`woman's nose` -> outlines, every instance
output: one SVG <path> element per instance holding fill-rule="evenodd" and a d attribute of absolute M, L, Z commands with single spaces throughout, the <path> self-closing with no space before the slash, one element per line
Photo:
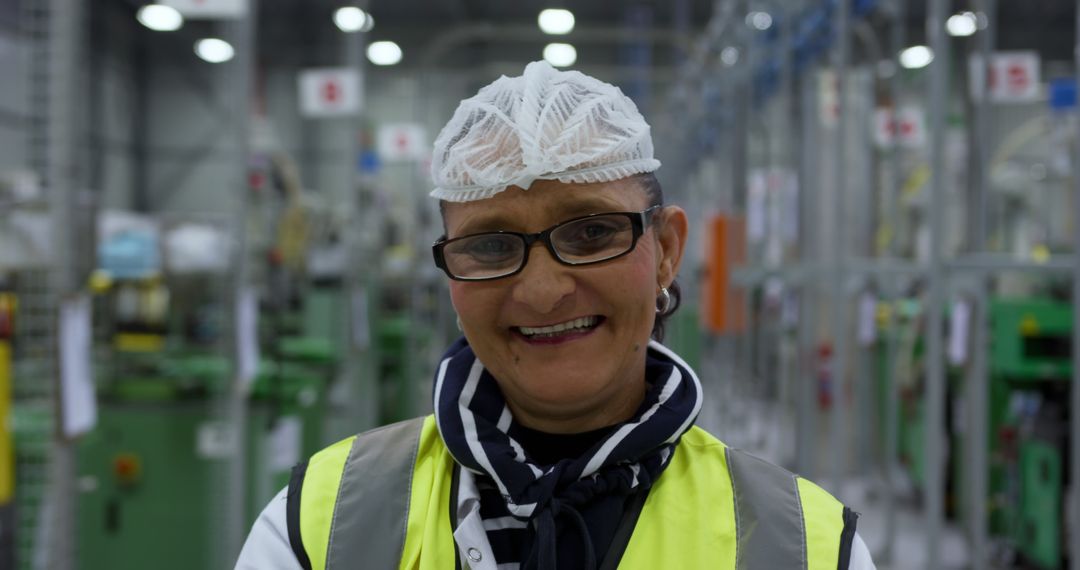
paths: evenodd
<path fill-rule="evenodd" d="M 548 314 L 557 310 L 567 301 L 574 291 L 576 283 L 570 273 L 574 268 L 564 265 L 557 261 L 546 247 L 539 243 L 533 245 L 533 249 L 529 252 L 528 261 L 520 273 L 516 276 L 512 297 L 515 302 L 525 305 L 538 314 Z"/>

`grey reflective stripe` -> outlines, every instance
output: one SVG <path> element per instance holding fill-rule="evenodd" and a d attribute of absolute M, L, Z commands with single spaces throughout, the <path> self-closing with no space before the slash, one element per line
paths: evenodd
<path fill-rule="evenodd" d="M 424 419 L 418 418 L 380 428 L 360 435 L 354 441 L 345 464 L 332 521 L 326 559 L 326 570 L 341 570 L 358 567 L 387 569 L 398 567 L 404 549 L 412 476 Z"/>
<path fill-rule="evenodd" d="M 758 458 L 735 449 L 726 448 L 725 452 L 733 489 L 737 538 L 736 568 L 740 570 L 773 568 L 800 569 L 808 568 L 802 508 L 795 475 Z"/>

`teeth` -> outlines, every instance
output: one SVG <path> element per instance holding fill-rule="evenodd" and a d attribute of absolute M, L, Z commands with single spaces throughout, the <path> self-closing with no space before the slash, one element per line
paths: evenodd
<path fill-rule="evenodd" d="M 596 325 L 598 318 L 593 316 L 576 319 L 562 323 L 543 327 L 527 327 L 523 326 L 518 328 L 522 333 L 528 336 L 543 335 L 550 336 L 570 330 L 590 328 Z"/>

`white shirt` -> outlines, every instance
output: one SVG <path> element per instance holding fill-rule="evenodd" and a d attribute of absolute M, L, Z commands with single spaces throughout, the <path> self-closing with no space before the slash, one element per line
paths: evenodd
<path fill-rule="evenodd" d="M 283 489 L 268 504 L 255 522 L 235 566 L 235 570 L 302 570 L 289 544 L 286 516 L 287 489 Z M 462 468 L 459 486 L 457 518 L 461 521 L 454 535 L 459 551 L 466 554 L 465 561 L 472 570 L 516 570 L 519 564 L 496 565 L 479 512 L 479 497 L 472 474 Z M 860 535 L 856 532 L 852 545 L 849 570 L 876 570 L 868 549 Z M 475 562 L 467 556 L 473 549 L 480 559 Z"/>

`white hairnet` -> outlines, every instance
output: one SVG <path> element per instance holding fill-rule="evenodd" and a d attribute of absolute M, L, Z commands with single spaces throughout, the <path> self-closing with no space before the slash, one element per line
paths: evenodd
<path fill-rule="evenodd" d="M 632 101 L 616 87 L 575 71 L 560 71 L 541 61 L 528 64 L 521 77 L 502 77 L 461 102 L 451 119 L 435 139 L 432 163 L 432 177 L 436 187 L 430 196 L 448 201 L 463 202 L 488 198 L 512 185 L 527 189 L 536 179 L 556 179 L 564 183 L 575 182 L 583 183 L 611 181 L 658 169 L 661 163 L 654 158 L 650 128 Z"/>

